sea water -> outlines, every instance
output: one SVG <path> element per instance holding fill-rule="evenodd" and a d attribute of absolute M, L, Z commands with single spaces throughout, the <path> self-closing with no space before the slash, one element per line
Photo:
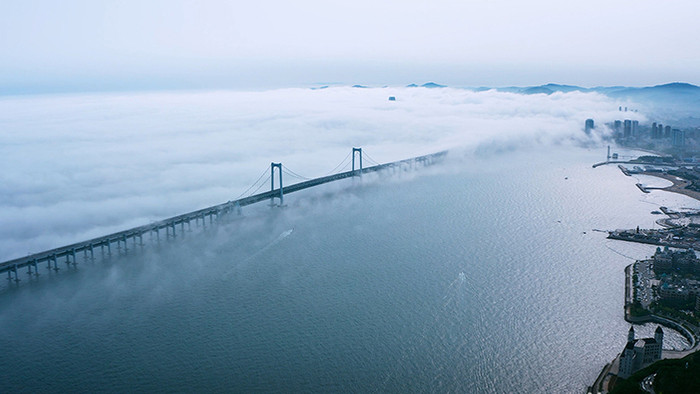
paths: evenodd
<path fill-rule="evenodd" d="M 180 234 L 176 241 L 147 242 L 143 250 L 110 259 L 80 260 L 77 266 L 21 282 L 19 286 L 4 284 L 0 291 L 1 392 L 181 391 L 186 392 L 314 391 L 401 392 L 581 392 L 624 346 L 629 325 L 623 320 L 624 266 L 654 253 L 651 246 L 607 240 L 603 230 L 655 226 L 652 211 L 660 207 L 699 206 L 693 199 L 660 191 L 643 194 L 614 166 L 590 167 L 603 156 L 603 149 L 563 148 L 476 156 L 453 153 L 445 164 L 418 171 L 355 179 L 286 196 L 284 208 L 259 205 L 214 226 Z M 665 348 L 686 346 L 684 338 L 667 329 Z M 640 335 L 652 335 L 655 325 L 636 327 Z"/>

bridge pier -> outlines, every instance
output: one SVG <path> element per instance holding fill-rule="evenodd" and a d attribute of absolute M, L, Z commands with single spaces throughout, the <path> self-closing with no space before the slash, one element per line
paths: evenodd
<path fill-rule="evenodd" d="M 8 273 L 8 278 L 6 278 L 10 281 L 12 281 L 14 280 L 15 283 L 19 283 L 20 282 L 20 278 L 19 280 L 17 270 L 17 265 L 15 264 L 12 269 L 7 271 Z M 13 280 L 12 278 L 12 274 L 13 272 L 15 277 Z"/>
<path fill-rule="evenodd" d="M 37 264 L 37 260 L 35 257 L 32 262 L 27 265 L 28 269 L 27 274 L 31 276 L 33 273 L 35 276 L 39 276 L 38 268 Z M 34 272 L 32 272 L 32 265 L 34 268 Z"/>

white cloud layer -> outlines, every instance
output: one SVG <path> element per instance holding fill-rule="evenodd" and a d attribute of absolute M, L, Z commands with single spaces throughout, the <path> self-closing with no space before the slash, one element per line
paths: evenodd
<path fill-rule="evenodd" d="M 325 175 L 348 154 L 353 146 L 363 147 L 370 156 L 382 163 L 449 148 L 481 149 L 500 144 L 515 146 L 530 143 L 560 143 L 566 141 L 589 142 L 582 130 L 584 119 L 591 117 L 599 126 L 618 117 L 617 103 L 602 95 L 576 92 L 547 95 L 522 95 L 492 91 L 478 92 L 457 89 L 391 88 L 364 89 L 337 87 L 320 90 L 286 89 L 257 92 L 220 91 L 13 97 L 0 98 L 0 224 L 0 261 L 113 232 L 237 198 L 274 160 L 309 178 Z M 388 101 L 388 96 L 395 96 L 398 101 Z M 589 140 L 599 142 L 599 135 Z"/>

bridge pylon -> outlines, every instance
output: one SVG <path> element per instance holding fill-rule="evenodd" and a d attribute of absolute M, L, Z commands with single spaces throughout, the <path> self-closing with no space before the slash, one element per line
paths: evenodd
<path fill-rule="evenodd" d="M 270 176 L 271 184 L 271 192 L 274 191 L 275 182 L 274 181 L 274 176 L 275 168 L 279 169 L 278 170 L 279 178 L 279 195 L 278 197 L 280 201 L 279 206 L 283 206 L 283 199 L 284 195 L 283 190 L 282 165 L 282 163 L 276 163 L 272 162 L 270 167 L 271 171 L 271 178 Z M 272 206 L 274 206 L 274 200 L 275 196 L 274 195 L 271 197 L 270 204 Z"/>
<path fill-rule="evenodd" d="M 352 149 L 352 168 L 353 176 L 355 176 L 355 169 L 356 153 L 360 154 L 359 155 L 359 175 L 362 176 L 363 169 L 362 158 L 362 148 L 358 148 L 354 147 Z"/>

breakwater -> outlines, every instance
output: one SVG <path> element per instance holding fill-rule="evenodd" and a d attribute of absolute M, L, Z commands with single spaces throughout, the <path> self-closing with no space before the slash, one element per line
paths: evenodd
<path fill-rule="evenodd" d="M 7 273 L 7 279 L 16 282 L 21 282 L 19 271 L 25 269 L 28 275 L 39 275 L 41 266 L 48 270 L 59 271 L 59 260 L 69 266 L 77 264 L 77 256 L 82 253 L 85 259 L 95 259 L 96 254 L 103 256 L 111 256 L 114 248 L 119 254 L 133 248 L 144 247 L 144 234 L 150 239 L 160 240 L 162 232 L 166 239 L 176 238 L 178 226 L 183 233 L 186 227 L 190 231 L 192 223 L 206 227 L 208 221 L 211 226 L 222 216 L 233 212 L 240 213 L 241 207 L 280 197 L 284 195 L 328 183 L 369 173 L 395 169 L 409 169 L 419 166 L 431 165 L 443 159 L 448 151 L 442 151 L 436 153 L 414 157 L 393 162 L 362 168 L 360 155 L 360 168 L 312 179 L 286 186 L 280 185 L 275 189 L 273 184 L 270 191 L 260 193 L 172 217 L 155 222 L 84 241 L 32 254 L 0 263 L 0 273 Z M 281 164 L 272 164 L 271 172 L 278 166 L 281 170 Z M 353 161 L 355 152 L 360 149 L 353 148 Z"/>

